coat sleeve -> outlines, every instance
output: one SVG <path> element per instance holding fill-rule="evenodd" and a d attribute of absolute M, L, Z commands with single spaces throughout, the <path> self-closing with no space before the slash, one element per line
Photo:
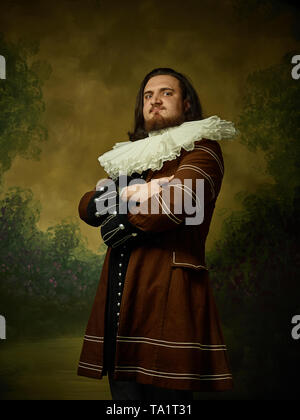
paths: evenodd
<path fill-rule="evenodd" d="M 137 245 L 143 244 L 145 241 L 149 241 L 151 239 L 157 239 L 157 233 L 153 232 L 147 232 L 140 229 L 132 224 L 128 220 L 128 213 L 124 214 L 119 212 L 119 204 L 117 204 L 115 212 L 108 217 L 102 224 L 100 229 L 102 238 L 105 244 L 114 248 L 118 247 L 126 242 L 128 242 Z"/>
<path fill-rule="evenodd" d="M 145 240 L 156 239 L 157 235 L 151 232 L 145 232 L 133 225 L 128 221 L 127 214 L 120 212 L 119 203 L 120 198 L 117 192 L 114 195 L 114 189 L 108 189 L 108 182 L 111 187 L 110 178 L 103 180 L 102 187 L 100 184 L 97 192 L 95 187 L 95 189 L 84 194 L 79 203 L 79 215 L 82 220 L 88 224 L 95 227 L 100 227 L 101 236 L 105 244 L 114 248 L 119 246 L 126 242 L 137 244 L 135 245 L 142 244 Z M 109 207 L 109 212 L 101 214 L 97 211 L 96 200 L 107 200 L 107 197 L 113 198 L 115 195 L 115 200 L 112 200 L 112 207 Z"/>
<path fill-rule="evenodd" d="M 79 203 L 78 210 L 80 218 L 86 223 L 92 226 L 96 227 L 100 226 L 109 215 L 109 212 L 101 214 L 97 211 L 96 202 L 97 199 L 106 201 L 109 198 L 107 197 L 114 198 L 112 197 L 118 193 L 108 190 L 108 184 L 112 181 L 108 178 L 103 180 L 102 184 L 98 184 L 97 188 L 84 194 Z"/>
<path fill-rule="evenodd" d="M 161 232 L 173 229 L 181 225 L 194 217 L 196 221 L 201 220 L 195 223 L 188 222 L 188 224 L 201 224 L 203 221 L 203 217 L 199 219 L 199 214 L 204 215 L 204 206 L 208 203 L 215 200 L 220 190 L 224 171 L 224 165 L 221 147 L 217 141 L 203 139 L 195 142 L 195 147 L 192 151 L 184 153 L 179 165 L 174 175 L 174 179 L 168 184 L 162 188 L 160 192 L 155 194 L 138 207 L 128 213 L 128 221 L 133 225 L 146 232 Z M 189 202 L 195 210 L 194 216 L 190 210 L 186 212 L 186 203 Z M 152 205 L 156 206 L 156 211 L 151 211 Z M 204 190 L 200 188 L 204 185 Z M 198 183 L 197 180 L 203 180 Z"/>

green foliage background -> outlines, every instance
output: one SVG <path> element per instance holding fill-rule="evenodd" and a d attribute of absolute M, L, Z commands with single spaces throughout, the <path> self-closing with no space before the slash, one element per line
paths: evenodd
<path fill-rule="evenodd" d="M 32 59 L 38 53 L 38 43 L 25 41 L 20 41 L 16 44 L 7 43 L 4 39 L 4 35 L 0 33 L 0 49 L 1 53 L 6 59 L 6 72 L 10 76 L 4 80 L 0 79 L 0 148 L 1 152 L 0 157 L 0 182 L 4 172 L 10 169 L 13 159 L 18 155 L 28 159 L 38 159 L 41 151 L 39 144 L 47 139 L 47 131 L 42 122 L 42 118 L 45 107 L 42 96 L 42 88 L 43 84 L 49 77 L 51 73 L 51 67 L 47 62 Z"/>
<path fill-rule="evenodd" d="M 34 198 L 31 190 L 16 187 L 3 191 L 3 174 L 10 169 L 13 160 L 17 155 L 29 159 L 39 159 L 41 150 L 40 144 L 48 138 L 47 129 L 43 123 L 43 115 L 45 108 L 42 92 L 43 83 L 51 76 L 51 66 L 46 62 L 34 59 L 39 49 L 37 43 L 21 41 L 16 44 L 6 43 L 4 36 L 0 34 L 0 52 L 6 57 L 8 78 L 0 81 L 0 207 L 0 277 L 0 313 L 10 320 L 7 326 L 7 335 L 12 339 L 20 339 L 34 336 L 45 337 L 82 330 L 88 316 L 88 311 L 94 296 L 106 247 L 102 247 L 102 255 L 97 255 L 87 249 L 85 239 L 81 237 L 78 224 L 68 222 L 63 220 L 58 224 L 49 228 L 44 232 L 38 229 L 37 224 L 40 218 L 41 206 Z"/>
<path fill-rule="evenodd" d="M 0 269 L 1 281 L 0 286 L 1 312 L 10 321 L 7 327 L 7 334 L 10 339 L 21 339 L 35 336 L 44 337 L 82 331 L 83 325 L 87 320 L 91 303 L 94 297 L 104 255 L 96 255 L 87 249 L 85 240 L 81 237 L 78 224 L 63 221 L 43 232 L 36 227 L 40 213 L 39 204 L 33 199 L 32 192 L 15 187 L 8 190 L 0 202 L 0 246 L 1 264 Z"/>
<path fill-rule="evenodd" d="M 257 71 L 249 75 L 246 86 L 243 105 L 237 126 L 241 134 L 240 141 L 253 151 L 261 150 L 265 152 L 268 173 L 273 177 L 273 183 L 262 185 L 253 195 L 241 190 L 239 197 L 244 209 L 232 213 L 225 221 L 220 237 L 206 258 L 211 270 L 211 279 L 221 317 L 236 389 L 234 393 L 236 398 L 290 398 L 297 393 L 297 342 L 291 339 L 291 317 L 300 312 L 298 272 L 299 252 L 298 240 L 299 222 L 299 164 L 300 138 L 299 119 L 300 84 L 291 78 L 291 52 L 282 58 L 281 62 L 267 69 Z M 0 205 L 0 312 L 10 320 L 7 333 L 11 338 L 46 337 L 81 331 L 86 322 L 95 293 L 104 256 L 105 246 L 101 257 L 88 250 L 76 224 L 63 221 L 43 232 L 37 228 L 41 207 L 30 191 L 15 187 L 1 192 Z M 42 85 L 52 71 L 49 65 L 32 59 L 38 50 L 36 45 L 7 45 L 0 35 L 0 47 L 8 59 L 12 81 L 0 81 L 0 126 L 1 166 L 0 177 L 9 169 L 15 156 L 37 159 L 40 151 L 39 144 L 47 139 L 47 130 L 41 121 L 45 107 L 42 96 Z M 211 395 L 212 399 L 226 397 Z"/>
<path fill-rule="evenodd" d="M 242 110 L 237 126 L 241 133 L 241 141 L 253 151 L 261 150 L 265 152 L 268 173 L 272 176 L 274 183 L 262 185 L 253 195 L 242 190 L 238 195 L 243 205 L 243 210 L 234 212 L 226 219 L 219 239 L 208 256 L 209 265 L 213 267 L 212 278 L 215 291 L 226 332 L 226 336 L 235 379 L 241 396 L 255 398 L 290 398 L 297 396 L 298 367 L 298 342 L 291 338 L 291 318 L 300 312 L 299 291 L 299 212 L 300 208 L 299 167 L 300 137 L 299 125 L 300 115 L 300 83 L 291 77 L 291 58 L 296 52 L 291 52 L 283 57 L 281 62 L 265 70 L 256 71 L 248 76 Z"/>

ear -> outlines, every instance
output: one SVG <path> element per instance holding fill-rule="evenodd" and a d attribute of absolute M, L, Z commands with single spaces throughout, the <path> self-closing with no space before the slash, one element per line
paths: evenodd
<path fill-rule="evenodd" d="M 191 106 L 189 100 L 185 99 L 183 103 L 184 107 L 184 111 L 185 113 L 189 110 Z"/>

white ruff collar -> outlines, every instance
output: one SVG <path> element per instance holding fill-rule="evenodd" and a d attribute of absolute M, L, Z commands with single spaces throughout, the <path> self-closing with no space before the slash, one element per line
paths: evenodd
<path fill-rule="evenodd" d="M 105 153 L 98 158 L 101 165 L 112 179 L 116 179 L 119 175 L 124 174 L 130 175 L 135 172 L 139 174 L 148 169 L 155 170 L 160 170 L 165 161 L 171 161 L 180 155 L 182 148 L 188 151 L 194 150 L 194 142 L 203 138 L 214 140 L 229 139 L 235 136 L 237 132 L 232 122 L 220 119 L 217 115 L 208 118 L 196 121 L 186 122 L 178 126 L 150 132 L 148 137 L 135 141 L 125 141 L 115 143 L 112 150 Z"/>

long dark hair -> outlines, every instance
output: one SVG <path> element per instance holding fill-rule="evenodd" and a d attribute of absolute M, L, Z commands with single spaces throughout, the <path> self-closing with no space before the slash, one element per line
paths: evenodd
<path fill-rule="evenodd" d="M 160 75 L 169 75 L 174 77 L 179 80 L 180 85 L 182 93 L 182 98 L 183 102 L 186 98 L 189 101 L 190 105 L 189 109 L 186 111 L 184 121 L 190 121 L 199 120 L 203 119 L 202 113 L 202 109 L 199 98 L 194 88 L 191 83 L 186 76 L 170 68 L 156 68 L 147 74 L 142 82 L 136 98 L 134 132 L 128 132 L 129 139 L 132 141 L 138 140 L 144 138 L 148 136 L 148 134 L 144 127 L 143 107 L 144 95 L 144 90 L 146 85 L 150 78 Z"/>

